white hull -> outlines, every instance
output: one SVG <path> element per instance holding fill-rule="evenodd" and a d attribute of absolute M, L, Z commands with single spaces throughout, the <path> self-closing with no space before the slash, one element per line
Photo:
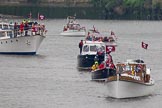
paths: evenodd
<path fill-rule="evenodd" d="M 154 87 L 153 85 L 155 84 L 143 84 L 134 82 L 124 81 L 116 80 L 118 81 L 111 81 L 106 83 L 108 91 L 107 91 L 109 96 L 115 98 L 128 98 L 137 97 L 151 95 L 153 93 Z"/>
<path fill-rule="evenodd" d="M 15 38 L 1 39 L 0 42 L 0 54 L 36 54 L 37 51 L 41 43 L 45 37 L 43 36 L 37 35 L 35 36 L 23 36 Z"/>
<path fill-rule="evenodd" d="M 60 34 L 60 35 L 65 36 L 76 36 L 77 38 L 77 36 L 81 37 L 85 37 L 86 32 L 85 31 L 81 31 L 69 30 L 70 31 L 65 31 L 61 33 Z"/>

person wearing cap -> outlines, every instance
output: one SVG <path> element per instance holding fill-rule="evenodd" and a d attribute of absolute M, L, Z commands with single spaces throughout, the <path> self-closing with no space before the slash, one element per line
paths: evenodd
<path fill-rule="evenodd" d="M 82 53 L 83 41 L 82 39 L 79 44 L 80 51 L 80 55 Z"/>
<path fill-rule="evenodd" d="M 98 61 L 95 61 L 95 63 L 91 68 L 93 71 L 97 69 L 98 69 L 99 65 L 98 66 Z"/>

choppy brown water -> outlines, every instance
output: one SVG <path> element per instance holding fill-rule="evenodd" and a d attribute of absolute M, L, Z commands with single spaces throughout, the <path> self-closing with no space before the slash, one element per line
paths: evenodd
<path fill-rule="evenodd" d="M 90 73 L 85 71 L 78 71 L 76 67 L 77 65 L 77 55 L 79 54 L 78 43 L 84 37 L 68 37 L 58 36 L 67 20 L 48 20 L 42 23 L 45 23 L 48 30 L 47 36 L 40 47 L 37 56 L 4 55 L 0 55 L 0 108 L 105 108 L 103 107 L 112 108 L 137 108 L 159 108 L 162 104 L 161 102 L 162 98 L 162 65 L 162 43 L 162 31 L 161 29 L 162 25 L 162 21 L 118 21 L 96 20 L 79 20 L 81 24 L 87 28 L 91 28 L 94 24 L 99 31 L 113 30 L 118 38 L 118 46 L 115 53 L 111 53 L 115 62 L 123 61 L 130 58 L 137 59 L 135 58 L 140 58 L 144 60 L 152 70 L 151 76 L 152 75 L 156 82 L 155 88 L 155 93 L 151 96 L 129 99 L 113 99 L 108 97 L 104 86 L 100 83 L 92 82 Z M 141 42 L 143 41 L 149 44 L 148 50 L 141 49 Z"/>

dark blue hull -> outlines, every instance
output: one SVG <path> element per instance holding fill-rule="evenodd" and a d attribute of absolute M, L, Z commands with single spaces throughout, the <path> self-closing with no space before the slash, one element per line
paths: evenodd
<path fill-rule="evenodd" d="M 113 69 L 106 68 L 98 70 L 91 72 L 92 81 L 93 80 L 100 80 L 110 77 L 108 76 L 112 76 L 116 75 L 116 71 Z"/>
<path fill-rule="evenodd" d="M 92 65 L 94 64 L 95 58 L 96 55 L 79 55 L 77 56 L 78 64 L 78 68 L 81 69 L 91 69 Z M 103 60 L 104 62 L 104 56 L 98 56 L 98 61 L 99 65 Z"/>
<path fill-rule="evenodd" d="M 35 55 L 37 53 L 35 52 L 0 52 L 0 54 L 4 54 L 13 55 Z"/>

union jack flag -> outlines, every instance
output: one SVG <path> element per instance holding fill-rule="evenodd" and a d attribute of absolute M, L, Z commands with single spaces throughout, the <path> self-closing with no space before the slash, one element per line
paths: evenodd
<path fill-rule="evenodd" d="M 106 46 L 106 50 L 107 54 L 109 52 L 115 52 L 115 46 L 109 45 Z"/>
<path fill-rule="evenodd" d="M 44 20 L 45 18 L 45 16 L 41 14 L 38 13 L 38 20 Z"/>
<path fill-rule="evenodd" d="M 143 47 L 141 48 L 147 49 L 148 48 L 148 44 L 147 44 L 143 42 L 142 42 L 141 46 Z"/>

